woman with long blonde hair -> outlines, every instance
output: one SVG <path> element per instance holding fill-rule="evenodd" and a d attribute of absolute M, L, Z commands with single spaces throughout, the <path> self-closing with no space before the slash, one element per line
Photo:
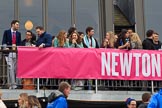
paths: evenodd
<path fill-rule="evenodd" d="M 107 32 L 105 37 L 101 46 L 103 48 L 114 48 L 115 40 L 114 33 L 112 31 L 108 31 L 110 32 Z"/>
<path fill-rule="evenodd" d="M 19 108 L 27 108 L 28 96 L 28 94 L 26 93 L 21 93 L 19 96 L 18 102 Z"/>
<path fill-rule="evenodd" d="M 132 36 L 130 37 L 131 41 L 132 49 L 142 49 L 142 42 L 138 34 L 136 33 L 132 33 Z"/>

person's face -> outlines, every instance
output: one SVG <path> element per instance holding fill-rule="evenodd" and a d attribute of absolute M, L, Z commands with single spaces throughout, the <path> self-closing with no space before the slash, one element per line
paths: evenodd
<path fill-rule="evenodd" d="M 128 38 L 130 36 L 128 32 L 125 34 L 125 38 Z"/>
<path fill-rule="evenodd" d="M 36 32 L 39 37 L 43 32 L 42 30 L 38 29 L 36 29 Z"/>
<path fill-rule="evenodd" d="M 84 34 L 81 34 L 80 37 L 82 40 L 84 36 Z"/>
<path fill-rule="evenodd" d="M 129 105 L 128 104 L 128 108 L 136 108 L 136 101 L 131 101 Z"/>
<path fill-rule="evenodd" d="M 23 99 L 21 99 L 23 98 L 19 96 L 18 102 L 19 106 L 22 106 L 24 103 Z"/>
<path fill-rule="evenodd" d="M 157 34 L 153 34 L 153 37 L 152 38 L 154 42 L 158 42 L 159 40 L 159 36 Z"/>
<path fill-rule="evenodd" d="M 72 39 L 73 39 L 77 40 L 78 38 L 77 34 L 75 33 L 72 34 Z"/>
<path fill-rule="evenodd" d="M 88 32 L 89 37 L 90 36 L 94 35 L 94 30 L 90 30 L 92 31 Z"/>
<path fill-rule="evenodd" d="M 110 39 L 110 34 L 108 33 L 106 33 L 106 39 L 110 40 L 108 39 Z"/>
<path fill-rule="evenodd" d="M 117 41 L 118 37 L 117 35 L 114 35 L 115 43 Z"/>
<path fill-rule="evenodd" d="M 69 96 L 71 89 L 70 87 L 69 87 L 64 90 L 64 94 L 67 98 Z"/>
<path fill-rule="evenodd" d="M 67 33 L 64 34 L 65 38 L 67 38 Z"/>
<path fill-rule="evenodd" d="M 29 40 L 33 37 L 32 36 L 30 32 L 26 32 L 26 39 Z"/>
<path fill-rule="evenodd" d="M 15 31 L 19 29 L 19 22 L 14 23 L 16 24 L 12 24 L 13 31 L 14 29 Z"/>
<path fill-rule="evenodd" d="M 128 32 L 130 37 L 131 36 L 132 36 L 133 31 L 129 29 Z"/>

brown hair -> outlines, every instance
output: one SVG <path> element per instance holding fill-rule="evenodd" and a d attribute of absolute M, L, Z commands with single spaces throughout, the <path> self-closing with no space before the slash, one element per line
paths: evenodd
<path fill-rule="evenodd" d="M 35 107 L 33 106 L 37 106 L 37 108 L 41 108 L 41 105 L 37 97 L 33 95 L 29 95 L 31 96 L 28 96 L 28 107 L 33 108 Z"/>
<path fill-rule="evenodd" d="M 57 38 L 58 40 L 58 45 L 59 47 L 63 47 L 66 41 L 66 37 L 64 36 L 66 32 L 65 30 L 61 30 L 58 34 Z"/>
<path fill-rule="evenodd" d="M 64 81 L 60 83 L 59 86 L 58 90 L 63 93 L 66 88 L 71 88 L 70 84 L 68 82 L 64 82 Z"/>
<path fill-rule="evenodd" d="M 151 97 L 151 94 L 149 93 L 144 93 L 142 96 L 142 101 L 144 102 L 148 102 Z"/>

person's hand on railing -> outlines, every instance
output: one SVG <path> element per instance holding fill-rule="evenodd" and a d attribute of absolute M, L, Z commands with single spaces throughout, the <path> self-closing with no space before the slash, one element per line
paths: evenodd
<path fill-rule="evenodd" d="M 37 46 L 33 44 L 30 46 L 35 47 Z"/>
<path fill-rule="evenodd" d="M 43 43 L 38 47 L 40 48 L 44 48 L 45 46 L 45 44 Z"/>

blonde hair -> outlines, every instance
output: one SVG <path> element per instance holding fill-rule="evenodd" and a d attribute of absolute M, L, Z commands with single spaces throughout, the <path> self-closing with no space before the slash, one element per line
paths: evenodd
<path fill-rule="evenodd" d="M 111 48 L 114 48 L 115 41 L 114 32 L 110 31 L 106 32 L 110 35 L 109 44 Z"/>
<path fill-rule="evenodd" d="M 26 93 L 22 93 L 19 95 L 22 99 L 22 106 L 21 104 L 20 108 L 24 108 L 28 105 L 26 105 L 27 103 L 25 102 L 28 102 L 28 94 Z"/>
<path fill-rule="evenodd" d="M 138 34 L 136 33 L 132 33 L 132 36 L 130 38 L 132 42 L 137 42 L 141 44 L 142 44 L 141 39 L 140 39 Z"/>

